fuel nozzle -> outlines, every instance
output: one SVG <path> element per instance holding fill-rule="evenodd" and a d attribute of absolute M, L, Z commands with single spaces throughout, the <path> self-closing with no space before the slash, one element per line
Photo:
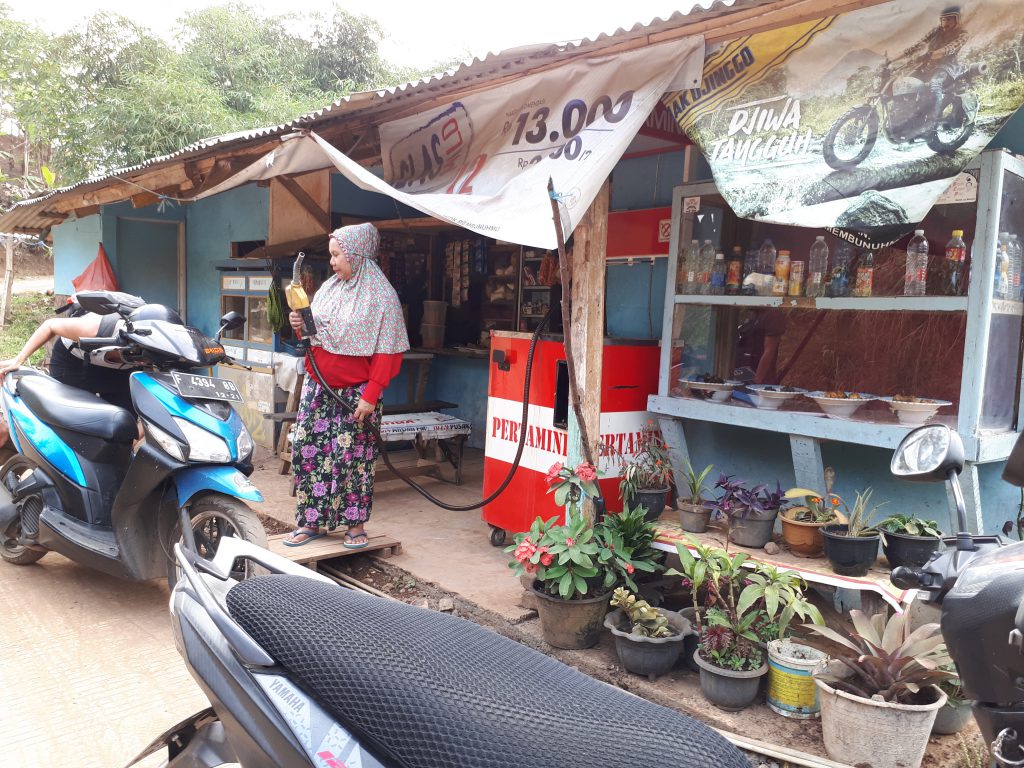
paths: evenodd
<path fill-rule="evenodd" d="M 291 310 L 299 313 L 302 318 L 303 326 L 300 332 L 300 338 L 307 339 L 314 337 L 317 333 L 309 299 L 300 281 L 302 263 L 305 257 L 304 252 L 300 252 L 297 256 L 294 264 L 292 281 L 285 291 L 287 304 Z"/>

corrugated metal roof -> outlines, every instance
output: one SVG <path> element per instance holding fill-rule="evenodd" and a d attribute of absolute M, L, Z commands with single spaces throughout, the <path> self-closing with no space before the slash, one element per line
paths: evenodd
<path fill-rule="evenodd" d="M 485 83 L 491 80 L 527 72 L 545 64 L 685 26 L 699 13 L 702 21 L 724 15 L 738 8 L 754 8 L 774 0 L 697 0 L 686 11 L 676 11 L 666 19 L 658 17 L 646 24 L 638 22 L 628 30 L 620 28 L 611 33 L 602 33 L 592 39 L 524 46 L 488 54 L 463 63 L 454 69 L 425 79 L 389 88 L 355 93 L 342 98 L 323 108 L 306 114 L 284 124 L 226 134 L 197 141 L 177 151 L 82 181 L 15 204 L 10 211 L 0 216 L 0 232 L 39 231 L 56 223 L 61 218 L 45 215 L 44 203 L 89 188 L 101 188 L 116 179 L 122 179 L 159 166 L 192 158 L 209 156 L 229 147 L 236 148 L 247 143 L 284 134 L 299 128 L 310 128 L 354 113 L 369 114 L 391 108 L 400 103 L 411 106 L 461 89 L 472 83 Z"/>

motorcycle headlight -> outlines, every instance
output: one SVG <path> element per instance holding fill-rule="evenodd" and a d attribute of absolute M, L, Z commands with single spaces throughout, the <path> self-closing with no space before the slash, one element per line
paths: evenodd
<path fill-rule="evenodd" d="M 225 463 L 231 462 L 231 454 L 227 443 L 224 439 L 185 420 L 177 417 L 172 418 L 185 437 L 188 443 L 188 460 L 202 462 Z"/>
<path fill-rule="evenodd" d="M 170 456 L 181 462 L 186 462 L 186 448 L 177 440 L 158 427 L 143 419 L 144 430 L 148 441 L 154 442 L 158 445 Z"/>
<path fill-rule="evenodd" d="M 254 443 L 247 429 L 243 426 L 237 439 L 236 447 L 239 461 L 246 461 L 250 456 L 254 448 Z"/>

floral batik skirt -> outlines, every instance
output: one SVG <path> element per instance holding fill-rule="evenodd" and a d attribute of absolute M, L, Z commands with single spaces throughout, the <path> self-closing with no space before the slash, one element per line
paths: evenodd
<path fill-rule="evenodd" d="M 375 466 L 377 452 L 370 422 L 379 427 L 383 407 L 379 401 L 373 414 L 360 425 L 351 413 L 344 410 L 314 378 L 307 377 L 303 387 L 292 444 L 292 465 L 296 483 L 297 509 L 297 523 L 301 526 L 321 527 L 330 530 L 340 527 L 347 528 L 367 521 L 371 514 Z M 355 408 L 366 384 L 335 389 L 344 401 Z"/>

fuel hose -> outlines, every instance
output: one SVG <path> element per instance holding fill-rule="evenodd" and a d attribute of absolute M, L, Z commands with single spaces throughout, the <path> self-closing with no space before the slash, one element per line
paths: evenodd
<path fill-rule="evenodd" d="M 525 446 L 527 430 L 530 385 L 536 345 L 543 330 L 547 325 L 554 309 L 550 308 L 541 321 L 532 336 L 527 358 L 522 402 L 523 406 L 517 450 L 511 466 L 505 478 L 493 493 L 476 503 L 465 505 L 450 504 L 437 498 L 397 469 L 392 463 L 378 425 L 370 425 L 377 447 L 385 464 L 396 476 L 430 502 L 448 511 L 461 512 L 479 509 L 495 500 L 509 485 L 520 463 Z M 309 340 L 303 340 L 303 344 L 306 348 L 306 358 L 318 382 L 344 410 L 354 415 L 355 409 L 347 403 L 330 387 L 326 384 L 311 352 Z"/>

